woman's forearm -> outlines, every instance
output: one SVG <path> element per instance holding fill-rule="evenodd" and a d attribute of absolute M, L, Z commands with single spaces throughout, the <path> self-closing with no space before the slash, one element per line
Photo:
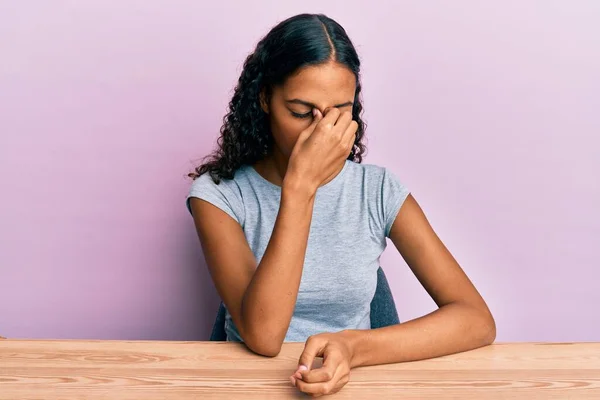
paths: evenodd
<path fill-rule="evenodd" d="M 254 350 L 263 354 L 273 356 L 279 353 L 290 323 L 296 303 L 306 251 L 314 203 L 314 194 L 309 191 L 283 187 L 282 191 L 279 211 L 270 240 L 263 256 L 244 295 L 242 303 L 242 319 L 246 334 L 252 343 L 260 343 L 259 348 Z"/>
<path fill-rule="evenodd" d="M 453 303 L 444 306 L 425 316 L 397 325 L 371 330 L 352 330 L 341 332 L 348 340 L 353 353 L 351 363 L 352 367 L 412 361 L 436 357 L 474 349 L 490 344 L 495 340 L 495 324 L 493 318 L 488 310 L 476 308 L 464 303 Z"/>

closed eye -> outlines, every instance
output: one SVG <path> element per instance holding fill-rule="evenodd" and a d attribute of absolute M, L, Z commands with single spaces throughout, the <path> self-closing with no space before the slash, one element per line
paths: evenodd
<path fill-rule="evenodd" d="M 312 111 L 311 111 L 307 113 L 302 114 L 291 111 L 291 114 L 296 118 L 298 118 L 303 119 L 308 118 L 312 116 Z"/>

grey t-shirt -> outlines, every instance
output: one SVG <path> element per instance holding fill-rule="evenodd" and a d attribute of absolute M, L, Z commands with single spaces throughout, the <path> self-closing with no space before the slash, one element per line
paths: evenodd
<path fill-rule="evenodd" d="M 309 336 L 324 332 L 335 332 L 346 329 L 370 329 L 370 304 L 375 292 L 380 257 L 386 246 L 392 224 L 409 192 L 393 173 L 385 168 L 346 161 L 342 171 L 331 181 L 317 190 L 300 286 L 295 309 L 285 338 L 285 342 L 304 342 Z M 242 166 L 231 180 L 222 180 L 219 185 L 215 184 L 207 173 L 193 181 L 188 198 L 188 210 L 190 197 L 196 197 L 211 203 L 225 212 L 241 225 L 249 245 L 259 263 L 267 247 L 279 209 L 281 188 L 267 181 L 250 166 Z M 227 311 L 225 326 L 228 341 L 243 341 Z"/>

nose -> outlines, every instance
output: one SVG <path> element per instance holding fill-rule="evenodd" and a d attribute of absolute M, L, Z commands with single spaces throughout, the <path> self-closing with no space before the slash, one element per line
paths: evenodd
<path fill-rule="evenodd" d="M 326 113 L 330 110 L 334 108 L 334 107 L 329 106 L 331 107 L 326 107 L 323 109 L 316 108 L 318 109 L 319 109 L 319 110 L 323 116 L 327 114 Z"/>

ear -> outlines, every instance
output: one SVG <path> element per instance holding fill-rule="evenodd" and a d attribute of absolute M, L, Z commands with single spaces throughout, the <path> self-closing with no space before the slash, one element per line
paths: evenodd
<path fill-rule="evenodd" d="M 267 114 L 269 114 L 269 105 L 266 96 L 266 90 L 264 87 L 261 91 L 259 96 L 260 100 L 260 104 L 263 111 Z"/>

